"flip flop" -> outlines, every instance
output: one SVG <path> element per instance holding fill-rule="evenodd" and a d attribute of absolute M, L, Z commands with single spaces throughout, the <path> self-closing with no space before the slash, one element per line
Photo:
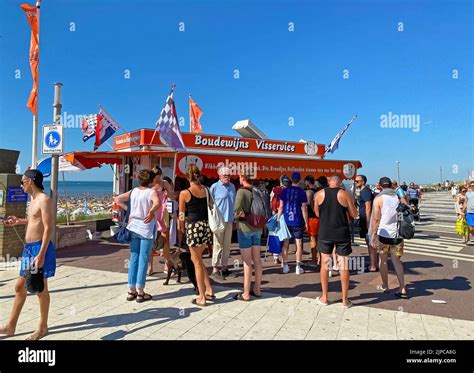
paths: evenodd
<path fill-rule="evenodd" d="M 245 302 L 249 302 L 250 300 L 251 299 L 247 299 L 243 298 L 243 293 L 239 293 L 237 294 L 232 298 L 235 300 L 240 300 Z"/>
<path fill-rule="evenodd" d="M 197 302 L 197 298 L 196 298 L 194 299 L 193 299 L 191 303 L 200 307 L 206 307 L 207 305 L 208 304 L 204 303 L 205 304 Z"/>
<path fill-rule="evenodd" d="M 404 294 L 400 292 L 397 292 L 396 294 L 395 292 L 395 296 L 401 299 L 408 299 L 408 295 L 406 293 Z"/>
<path fill-rule="evenodd" d="M 319 305 L 324 306 L 328 306 L 328 302 L 325 303 L 321 301 L 320 297 L 319 295 L 316 299 L 316 301 Z"/>
<path fill-rule="evenodd" d="M 342 304 L 342 308 L 347 309 L 351 308 L 353 306 L 353 302 L 349 300 L 349 303 L 346 305 Z"/>
<path fill-rule="evenodd" d="M 213 293 L 212 295 L 206 294 L 205 296 L 206 300 L 211 301 L 215 300 L 216 298 L 216 297 Z"/>
<path fill-rule="evenodd" d="M 250 295 L 256 297 L 256 298 L 260 298 L 262 297 L 261 293 L 260 295 L 257 295 L 252 289 L 250 292 Z"/>
<path fill-rule="evenodd" d="M 377 285 L 376 288 L 379 291 L 384 293 L 388 293 L 390 292 L 388 288 L 385 288 L 381 285 Z"/>

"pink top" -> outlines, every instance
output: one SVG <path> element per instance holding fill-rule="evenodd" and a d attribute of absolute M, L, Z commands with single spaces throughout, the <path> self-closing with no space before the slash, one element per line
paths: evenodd
<path fill-rule="evenodd" d="M 166 207 L 166 203 L 167 199 L 164 189 L 156 192 L 160 201 L 160 207 L 157 211 L 156 214 L 157 226 L 157 230 L 161 232 L 165 232 L 169 229 L 168 228 L 165 223 L 164 218 L 164 211 Z"/>

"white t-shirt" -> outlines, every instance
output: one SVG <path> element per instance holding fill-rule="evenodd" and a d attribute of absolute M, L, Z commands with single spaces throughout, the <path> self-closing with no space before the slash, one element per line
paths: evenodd
<path fill-rule="evenodd" d="M 150 188 L 142 189 L 136 188 L 132 190 L 131 194 L 129 222 L 127 226 L 127 229 L 142 236 L 147 239 L 155 239 L 156 221 L 154 218 L 150 223 L 144 223 L 144 220 L 153 203 L 151 199 L 152 194 L 156 191 Z"/>

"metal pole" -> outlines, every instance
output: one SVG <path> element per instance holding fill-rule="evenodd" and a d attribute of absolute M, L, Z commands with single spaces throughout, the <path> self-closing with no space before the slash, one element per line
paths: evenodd
<path fill-rule="evenodd" d="M 55 154 L 52 157 L 51 187 L 51 197 L 53 201 L 53 217 L 55 222 L 53 235 L 55 247 L 57 247 L 56 225 L 57 215 L 58 188 L 59 161 L 59 155 Z M 54 91 L 53 112 L 53 116 L 54 124 L 60 125 L 61 120 L 61 111 L 62 107 L 61 92 L 62 83 L 54 83 Z"/>
<path fill-rule="evenodd" d="M 440 178 L 441 188 L 443 188 L 443 181 L 442 172 L 442 168 L 440 165 Z"/>
<path fill-rule="evenodd" d="M 62 172 L 63 185 L 64 191 L 65 202 L 66 210 L 66 222 L 69 227 L 69 216 L 68 207 L 68 203 L 67 199 L 68 199 L 67 195 L 66 184 L 64 172 Z"/>
<path fill-rule="evenodd" d="M 397 165 L 397 182 L 399 186 L 401 185 L 400 176 L 400 161 L 396 161 Z"/>

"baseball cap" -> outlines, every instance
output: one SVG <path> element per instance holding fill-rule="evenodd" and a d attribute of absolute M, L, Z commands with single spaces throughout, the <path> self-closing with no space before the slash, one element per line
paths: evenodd
<path fill-rule="evenodd" d="M 312 184 L 316 183 L 315 182 L 315 180 L 313 176 L 311 175 L 307 175 L 304 180 L 310 182 Z"/>
<path fill-rule="evenodd" d="M 287 175 L 283 175 L 281 179 L 281 183 L 285 186 L 287 186 L 291 185 L 291 181 Z"/>
<path fill-rule="evenodd" d="M 34 169 L 30 169 L 26 171 L 25 170 L 24 176 L 25 176 L 33 180 L 33 182 L 39 189 L 43 190 L 45 189 L 42 183 L 43 183 L 43 173 L 38 170 Z"/>
<path fill-rule="evenodd" d="M 379 182 L 382 187 L 386 188 L 390 188 L 392 184 L 391 183 L 391 179 L 387 177 L 384 177 L 380 178 Z"/>
<path fill-rule="evenodd" d="M 293 180 L 299 181 L 301 178 L 301 174 L 298 172 L 293 172 L 291 178 Z"/>

